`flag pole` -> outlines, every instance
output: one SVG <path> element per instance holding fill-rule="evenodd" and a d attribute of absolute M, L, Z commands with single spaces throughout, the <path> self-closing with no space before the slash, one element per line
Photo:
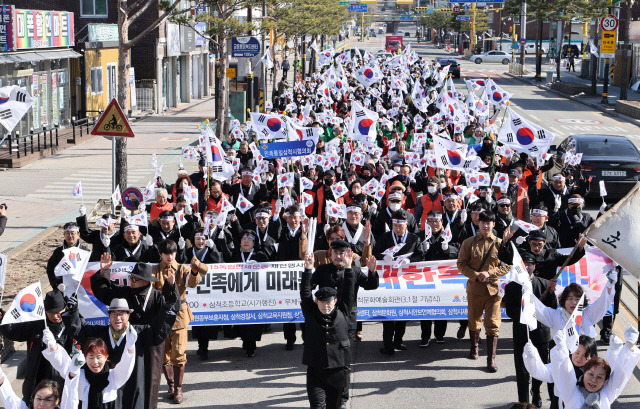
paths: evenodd
<path fill-rule="evenodd" d="M 569 262 L 573 257 L 575 253 L 580 245 L 581 240 L 584 238 L 586 239 L 586 234 L 589 229 L 588 227 L 583 234 L 581 234 L 576 244 L 573 248 L 569 255 L 565 260 L 563 264 L 558 270 L 554 277 L 554 279 L 556 279 L 560 276 L 562 272 L 567 266 Z M 548 286 L 539 298 L 540 299 L 544 298 L 549 292 L 549 288 Z"/>
<path fill-rule="evenodd" d="M 48 329 L 47 322 L 46 312 L 45 311 L 44 322 L 45 329 Z M 42 286 L 41 279 L 39 279 L 39 283 L 41 291 L 42 291 Z M 41 297 L 44 301 L 44 298 L 41 294 Z M 3 291 L 4 293 L 4 288 Z"/>

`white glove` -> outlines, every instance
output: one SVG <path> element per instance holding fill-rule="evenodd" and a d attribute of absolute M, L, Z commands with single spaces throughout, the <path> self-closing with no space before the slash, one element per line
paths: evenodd
<path fill-rule="evenodd" d="M 468 219 L 468 215 L 466 211 L 464 210 L 463 210 L 460 217 L 460 221 L 464 224 L 467 220 Z"/>
<path fill-rule="evenodd" d="M 444 241 L 446 242 L 442 242 L 441 247 L 443 251 L 447 251 L 449 247 L 448 242 Z"/>
<path fill-rule="evenodd" d="M 183 237 L 180 237 L 178 241 L 178 246 L 180 250 L 184 249 L 185 247 L 185 241 Z"/>
<path fill-rule="evenodd" d="M 136 331 L 130 323 L 126 333 L 126 349 L 133 349 L 135 346 L 136 342 L 138 338 L 138 335 Z"/>
<path fill-rule="evenodd" d="M 77 375 L 79 374 L 80 370 L 84 365 L 86 363 L 86 359 L 84 355 L 80 349 L 74 347 L 70 355 L 72 368 L 70 368 L 70 373 Z"/>
<path fill-rule="evenodd" d="M 80 216 L 85 216 L 86 214 L 86 209 L 84 205 L 81 205 L 79 209 L 79 212 Z"/>
<path fill-rule="evenodd" d="M 625 329 L 624 334 L 625 340 L 626 342 L 632 344 L 630 345 L 634 345 L 636 344 L 638 340 L 639 334 L 638 330 L 634 327 L 630 325 Z"/>
<path fill-rule="evenodd" d="M 209 247 L 207 248 L 212 249 L 214 245 L 214 244 L 213 240 L 209 238 L 208 240 L 207 238 L 205 245 L 206 243 L 206 247 Z"/>
<path fill-rule="evenodd" d="M 607 288 L 613 288 L 615 285 L 618 279 L 618 273 L 616 269 L 611 269 L 607 274 L 607 280 L 608 278 L 607 284 Z"/>
<path fill-rule="evenodd" d="M 425 240 L 422 244 L 422 248 L 424 252 L 427 252 L 429 250 L 430 246 L 430 244 L 428 240 Z"/>
<path fill-rule="evenodd" d="M 535 347 L 533 345 L 531 341 L 529 341 L 525 344 L 524 348 L 523 357 L 534 357 L 537 351 Z"/>
<path fill-rule="evenodd" d="M 152 246 L 153 244 L 153 239 L 148 233 L 145 238 L 147 246 Z"/>
<path fill-rule="evenodd" d="M 566 331 L 563 327 L 561 329 L 557 331 L 553 338 L 557 346 L 561 349 L 567 349 L 566 342 Z"/>
<path fill-rule="evenodd" d="M 520 236 L 516 238 L 515 241 L 517 245 L 521 245 L 525 240 L 525 236 Z"/>
<path fill-rule="evenodd" d="M 58 290 L 63 294 L 66 289 L 66 285 L 62 283 L 60 283 L 57 287 Z"/>
<path fill-rule="evenodd" d="M 393 256 L 389 254 L 385 255 L 384 254 L 383 260 L 386 262 L 392 262 L 393 260 Z"/>
<path fill-rule="evenodd" d="M 377 212 L 377 208 L 378 208 L 377 204 L 375 203 L 376 202 L 372 203 L 370 207 L 371 209 L 371 213 L 375 213 Z"/>
<path fill-rule="evenodd" d="M 107 248 L 110 246 L 110 237 L 106 236 L 104 236 L 101 240 L 104 247 Z"/>
<path fill-rule="evenodd" d="M 6 378 L 5 374 L 0 367 L 0 380 L 3 380 L 3 383 Z"/>
<path fill-rule="evenodd" d="M 276 202 L 275 207 L 275 212 L 274 216 L 277 214 L 279 217 L 279 214 L 283 207 L 283 204 L 281 200 L 279 198 Z"/>
<path fill-rule="evenodd" d="M 54 336 L 51 331 L 47 328 L 46 327 L 43 331 L 43 341 L 47 346 L 49 349 L 53 349 L 57 344 L 57 342 Z"/>
<path fill-rule="evenodd" d="M 139 212 L 141 212 L 141 213 L 146 211 L 146 207 L 144 202 L 143 202 L 139 204 L 138 207 Z"/>
<path fill-rule="evenodd" d="M 599 209 L 600 214 L 601 213 L 605 213 L 606 212 L 606 208 L 607 204 L 604 202 L 603 202 Z"/>
<path fill-rule="evenodd" d="M 193 213 L 193 209 L 191 205 L 189 204 L 188 203 L 185 207 L 185 214 L 188 215 L 192 215 Z"/>
<path fill-rule="evenodd" d="M 133 213 L 133 211 L 129 211 L 126 207 L 122 206 L 120 211 L 121 215 L 121 217 L 126 218 L 129 216 L 131 216 Z"/>
<path fill-rule="evenodd" d="M 408 258 L 404 258 L 404 260 L 403 258 L 399 264 L 401 265 L 405 265 L 410 263 L 410 260 Z"/>

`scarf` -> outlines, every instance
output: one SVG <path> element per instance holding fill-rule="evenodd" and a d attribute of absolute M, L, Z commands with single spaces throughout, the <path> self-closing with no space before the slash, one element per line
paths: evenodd
<path fill-rule="evenodd" d="M 600 391 L 592 393 L 588 391 L 582 386 L 580 386 L 579 389 L 582 394 L 583 398 L 585 399 L 583 404 L 580 409 L 601 409 L 600 398 Z M 582 377 L 581 377 L 579 382 L 582 382 Z"/>
<path fill-rule="evenodd" d="M 85 377 L 90 386 L 88 394 L 88 401 L 87 408 L 92 409 L 101 408 L 103 403 L 103 398 L 102 394 L 104 389 L 109 385 L 108 377 L 109 373 L 109 366 L 107 361 L 100 372 L 95 373 L 89 369 L 86 365 L 83 367 L 84 371 Z"/>
<path fill-rule="evenodd" d="M 119 331 L 114 330 L 112 326 L 111 328 L 111 332 L 115 343 L 119 342 L 118 341 L 125 332 L 127 329 L 127 327 L 124 327 Z"/>

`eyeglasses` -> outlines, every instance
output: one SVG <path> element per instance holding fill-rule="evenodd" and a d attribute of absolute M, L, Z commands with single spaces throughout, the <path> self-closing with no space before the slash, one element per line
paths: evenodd
<path fill-rule="evenodd" d="M 504 207 L 509 207 L 512 205 L 508 204 L 500 204 L 497 206 Z"/>

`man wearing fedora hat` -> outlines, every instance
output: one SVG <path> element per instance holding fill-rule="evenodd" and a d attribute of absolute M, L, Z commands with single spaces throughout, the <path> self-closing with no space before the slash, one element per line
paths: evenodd
<path fill-rule="evenodd" d="M 162 261 L 152 268 L 152 275 L 158 279 L 154 284 L 156 289 L 162 288 L 167 274 L 174 274 L 179 296 L 179 306 L 175 323 L 165 343 L 165 353 L 163 361 L 163 369 L 169 388 L 167 398 L 181 404 L 183 400 L 182 385 L 186 362 L 186 348 L 188 339 L 187 330 L 188 325 L 194 317 L 186 301 L 186 287 L 194 288 L 199 284 L 201 277 L 207 273 L 208 269 L 207 265 L 199 261 L 196 257 L 192 257 L 190 265 L 180 265 L 176 260 L 176 255 L 178 248 L 175 242 L 169 239 L 161 242 L 157 247 Z"/>
<path fill-rule="evenodd" d="M 100 302 L 109 306 L 114 298 L 122 298 L 126 300 L 129 307 L 132 311 L 128 321 L 135 325 L 143 325 L 151 323 L 162 310 L 170 307 L 177 311 L 179 307 L 178 300 L 178 289 L 176 285 L 163 285 L 162 291 L 157 290 L 151 285 L 158 280 L 153 274 L 153 269 L 151 265 L 146 263 L 137 263 L 129 275 L 129 286 L 116 284 L 110 280 L 110 269 L 113 264 L 109 255 L 104 254 L 101 261 L 101 269 L 91 277 L 91 288 L 94 295 Z M 157 405 L 161 375 L 162 359 L 164 352 L 164 345 L 147 348 L 148 354 L 145 359 L 145 369 L 150 377 L 149 382 L 148 404 L 145 406 L 149 409 L 154 409 Z"/>
<path fill-rule="evenodd" d="M 4 337 L 13 341 L 26 342 L 27 346 L 27 354 L 25 378 L 22 387 L 23 396 L 28 404 L 35 386 L 43 379 L 50 379 L 58 381 L 60 385 L 64 385 L 64 379 L 51 365 L 48 360 L 43 358 L 42 351 L 48 347 L 42 338 L 42 332 L 45 327 L 43 321 L 33 321 L 0 326 L 0 331 Z M 69 354 L 72 350 L 74 341 L 71 333 L 65 331 L 61 315 L 67 308 L 62 292 L 56 290 L 46 293 L 44 301 L 46 316 L 46 326 L 50 329 L 57 341 Z M 77 308 L 77 301 L 75 298 L 69 301 L 70 308 Z"/>
<path fill-rule="evenodd" d="M 177 299 L 177 294 L 174 289 L 175 283 L 175 277 L 170 271 L 165 278 L 166 291 L 162 291 L 166 298 L 166 302 L 149 324 L 141 325 L 134 325 L 128 321 L 133 311 L 125 298 L 113 298 L 106 311 L 109 316 L 109 326 L 88 324 L 81 319 L 77 310 L 72 311 L 64 316 L 64 321 L 71 334 L 82 344 L 89 338 L 100 338 L 106 341 L 110 361 L 117 364 L 120 360 L 125 349 L 125 339 L 129 325 L 133 325 L 137 333 L 136 350 L 136 361 L 133 372 L 124 386 L 118 390 L 117 407 L 136 409 L 155 409 L 157 405 L 157 398 L 160 376 L 154 376 L 157 381 L 154 388 L 153 366 L 152 361 L 155 347 L 162 346 L 169 333 L 175 321 L 176 315 L 173 307 Z"/>

